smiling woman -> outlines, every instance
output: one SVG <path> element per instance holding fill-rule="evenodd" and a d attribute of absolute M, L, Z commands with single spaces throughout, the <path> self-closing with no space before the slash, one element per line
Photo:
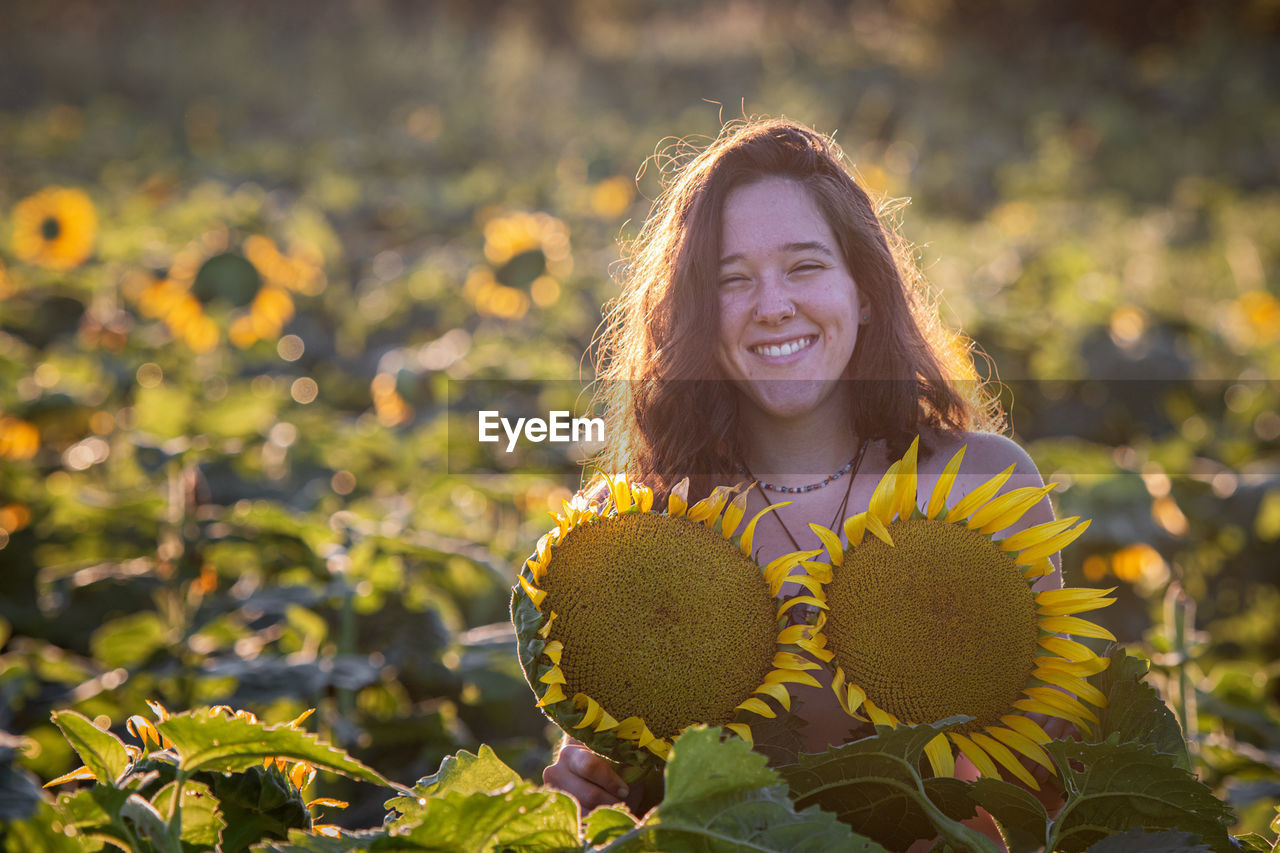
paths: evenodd
<path fill-rule="evenodd" d="M 894 479 L 910 444 L 910 486 L 896 509 L 909 518 L 918 495 L 931 495 L 941 480 L 957 501 L 972 493 L 1000 503 L 1017 500 L 1020 514 L 1007 533 L 1053 520 L 1047 491 L 1025 451 L 999 434 L 1004 418 L 977 378 L 965 337 L 941 326 L 923 283 L 894 232 L 881 223 L 872 200 L 851 175 L 832 140 L 792 121 L 774 120 L 730 125 L 711 145 L 681 161 L 641 233 L 625 269 L 622 294 L 607 314 L 598 366 L 608 439 L 597 466 L 650 486 L 659 501 L 678 486 L 692 502 L 726 487 L 751 517 L 759 517 L 749 555 L 762 564 L 821 553 L 842 554 L 856 518 L 878 515 L 877 483 Z M 832 658 L 819 640 L 818 579 L 831 571 L 817 566 L 776 589 L 813 674 L 788 687 L 798 745 L 811 753 L 872 733 L 851 709 L 845 673 L 838 684 L 820 663 Z M 586 807 L 617 800 L 623 782 L 610 766 L 571 740 L 543 778 L 577 796 Z M 886 613 L 916 613 L 903 606 L 913 600 L 954 598 L 928 564 L 911 582 L 893 587 Z M 1022 584 L 1022 598 L 1062 584 L 1055 563 Z M 735 668 L 735 660 L 698 660 L 687 663 L 693 669 Z M 966 471 L 944 470 L 943 461 L 965 448 Z M 955 759 L 957 776 L 978 774 L 965 753 Z M 1065 722 L 1040 722 L 1046 735 L 1062 734 Z M 706 571 L 695 561 L 676 570 L 701 577 Z M 935 766 L 947 768 L 950 755 L 942 741 Z M 1045 779 L 1016 765 L 1033 789 Z M 983 582 L 970 591 L 985 600 L 992 585 Z M 589 501 L 602 496 L 595 482 L 586 488 Z M 922 555 L 937 550 L 922 541 Z"/>

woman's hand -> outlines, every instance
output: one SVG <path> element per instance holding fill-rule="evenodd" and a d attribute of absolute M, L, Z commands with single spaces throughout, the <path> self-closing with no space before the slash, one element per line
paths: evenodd
<path fill-rule="evenodd" d="M 543 780 L 545 784 L 563 791 L 579 801 L 584 815 L 599 806 L 613 804 L 626 800 L 632 794 L 627 784 L 608 761 L 592 752 L 576 740 L 566 738 L 556 761 L 543 771 Z M 636 791 L 637 798 L 643 791 Z"/>

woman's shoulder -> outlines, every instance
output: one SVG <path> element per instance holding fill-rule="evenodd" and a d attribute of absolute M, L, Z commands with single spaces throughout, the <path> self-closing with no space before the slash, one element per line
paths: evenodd
<path fill-rule="evenodd" d="M 999 474 L 1012 465 L 1014 469 L 1005 490 L 1017 487 L 1042 485 L 1043 481 L 1035 464 L 1025 449 L 1014 440 L 1004 435 L 990 432 L 950 431 L 938 431 L 931 435 L 932 452 L 927 463 L 928 467 L 940 470 L 963 448 L 964 455 L 960 471 L 961 477 L 980 477 L 984 480 Z"/>

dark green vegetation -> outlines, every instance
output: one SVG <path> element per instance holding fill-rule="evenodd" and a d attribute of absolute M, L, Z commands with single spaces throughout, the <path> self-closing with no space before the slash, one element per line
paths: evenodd
<path fill-rule="evenodd" d="M 188 8 L 87 3 L 10 4 L 0 40 L 0 211 L 53 184 L 85 189 L 98 212 L 93 255 L 68 271 L 22 259 L 4 227 L 0 241 L 0 728 L 10 733 L 4 779 L 53 778 L 79 765 L 49 714 L 65 707 L 121 725 L 154 697 L 175 711 L 223 701 L 276 723 L 316 706 L 312 727 L 387 778 L 407 782 L 432 772 L 444 756 L 486 743 L 526 779 L 536 779 L 549 745 L 503 623 L 513 571 L 577 481 L 576 474 L 480 475 L 465 453 L 446 453 L 447 380 L 516 379 L 573 381 L 612 285 L 608 269 L 648 208 L 665 155 L 632 178 L 663 136 L 706 134 L 741 112 L 791 115 L 837 135 L 870 187 L 914 200 L 901 217 L 926 275 L 945 295 L 944 312 L 980 342 L 1008 385 L 1015 429 L 1046 475 L 1064 480 L 1059 513 L 1095 519 L 1065 559 L 1070 584 L 1119 586 L 1120 602 L 1097 619 L 1155 662 L 1153 680 L 1187 728 L 1195 774 L 1235 808 L 1234 833 L 1266 830 L 1280 786 L 1280 594 L 1273 569 L 1280 532 L 1280 282 L 1280 183 L 1277 20 L 1267 4 L 1141 3 L 1124 14 L 1101 2 L 1034 14 L 997 1 L 962 9 L 946 3 L 805 4 L 787 15 L 750 5 L 652 3 L 556 4 L 546 15 L 490 4 L 202 4 Z M 352 802 L 324 819 L 363 828 L 381 821 L 386 791 L 322 775 L 311 792 Z M 195 315 L 161 283 L 187 281 Z"/>

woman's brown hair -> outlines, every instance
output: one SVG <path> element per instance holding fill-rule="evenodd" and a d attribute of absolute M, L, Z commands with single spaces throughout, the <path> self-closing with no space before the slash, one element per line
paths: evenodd
<path fill-rule="evenodd" d="M 850 430 L 860 437 L 887 440 L 891 454 L 901 453 L 914 435 L 932 429 L 1000 429 L 1004 421 L 998 405 L 977 380 L 967 339 L 943 327 L 904 242 L 880 222 L 871 200 L 842 164 L 843 154 L 833 140 L 793 121 L 778 119 L 728 124 L 713 142 L 677 170 L 659 198 L 620 270 L 621 296 L 607 308 L 597 356 L 597 399 L 604 403 L 608 446 L 593 462 L 601 471 L 624 471 L 662 493 L 687 474 L 691 479 L 690 497 L 707 493 L 713 484 L 735 481 L 741 460 L 737 413 L 738 393 L 725 378 L 716 357 L 719 317 L 718 281 L 723 207 L 732 189 L 769 177 L 788 177 L 806 188 L 829 224 L 852 276 L 871 309 L 844 377 L 851 382 Z"/>

